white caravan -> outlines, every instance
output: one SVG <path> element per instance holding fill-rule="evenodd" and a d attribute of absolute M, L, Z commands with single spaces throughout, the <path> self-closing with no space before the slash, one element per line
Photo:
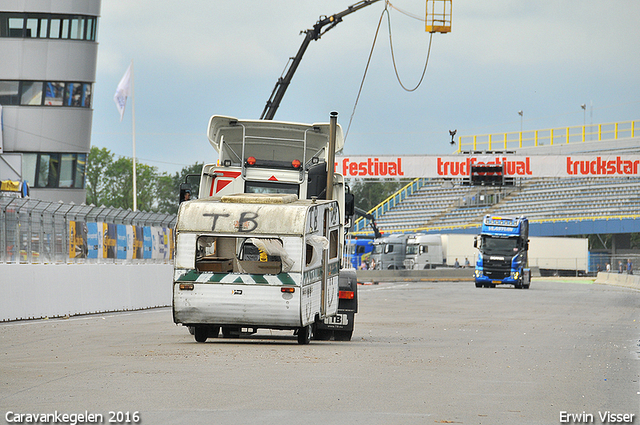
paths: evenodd
<path fill-rule="evenodd" d="M 255 333 L 259 328 L 294 330 L 300 344 L 307 344 L 314 328 L 325 319 L 336 315 L 338 307 L 338 282 L 341 249 L 340 238 L 341 228 L 339 207 L 337 201 L 315 200 L 299 200 L 295 194 L 237 194 L 185 202 L 180 205 L 176 227 L 176 249 L 173 290 L 173 322 L 190 327 L 198 343 L 217 337 L 220 331 L 227 337 Z"/>

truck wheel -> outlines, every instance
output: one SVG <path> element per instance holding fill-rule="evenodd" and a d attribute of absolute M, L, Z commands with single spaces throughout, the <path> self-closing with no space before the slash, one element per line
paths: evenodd
<path fill-rule="evenodd" d="M 482 283 L 476 282 L 475 285 L 476 288 L 481 288 L 483 287 Z"/>
<path fill-rule="evenodd" d="M 297 334 L 298 344 L 304 345 L 309 344 L 311 337 L 311 327 L 312 326 L 309 325 L 299 328 Z"/>
<path fill-rule="evenodd" d="M 350 331 L 334 331 L 334 339 L 337 341 L 349 341 L 351 340 L 353 331 L 352 330 Z"/>
<path fill-rule="evenodd" d="M 208 337 L 208 330 L 207 326 L 195 326 L 194 333 L 195 340 L 200 343 L 205 343 Z"/>

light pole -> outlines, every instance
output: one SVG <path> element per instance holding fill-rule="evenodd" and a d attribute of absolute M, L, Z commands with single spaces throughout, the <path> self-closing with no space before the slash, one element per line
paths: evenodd
<path fill-rule="evenodd" d="M 521 120 L 521 128 L 520 132 L 522 133 L 523 129 L 523 111 L 521 110 L 519 111 L 518 112 L 519 116 L 520 114 Z"/>

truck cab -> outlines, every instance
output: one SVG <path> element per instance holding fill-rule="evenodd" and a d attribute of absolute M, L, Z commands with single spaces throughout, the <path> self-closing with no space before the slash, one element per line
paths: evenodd
<path fill-rule="evenodd" d="M 407 235 L 391 235 L 384 237 L 375 239 L 373 245 L 373 250 L 370 258 L 371 258 L 375 270 L 400 269 L 404 269 L 404 263 L 407 240 Z"/>
<path fill-rule="evenodd" d="M 502 217 L 487 215 L 483 220 L 481 234 L 475 237 L 474 245 L 479 251 L 474 275 L 476 287 L 494 287 L 499 284 L 510 284 L 518 288 L 528 289 L 530 285 L 530 270 L 527 266 L 529 241 L 528 235 L 529 227 L 527 217 Z"/>
<path fill-rule="evenodd" d="M 406 252 L 404 263 L 405 268 L 410 269 L 430 269 L 441 265 L 443 256 L 441 235 L 414 234 L 407 237 Z"/>

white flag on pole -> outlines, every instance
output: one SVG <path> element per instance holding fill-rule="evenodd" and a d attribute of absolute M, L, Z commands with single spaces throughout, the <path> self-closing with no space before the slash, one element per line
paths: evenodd
<path fill-rule="evenodd" d="M 114 100 L 117 108 L 120 114 L 120 120 L 122 121 L 125 109 L 127 98 L 130 94 L 130 85 L 132 62 L 127 69 L 124 75 L 120 81 L 118 85 L 114 96 Z"/>

